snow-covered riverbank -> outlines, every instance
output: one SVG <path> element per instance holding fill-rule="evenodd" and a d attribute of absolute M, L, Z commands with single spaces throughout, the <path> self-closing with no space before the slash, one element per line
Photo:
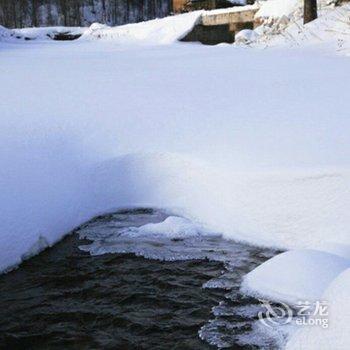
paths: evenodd
<path fill-rule="evenodd" d="M 156 45 L 154 41 L 169 44 L 174 36 L 174 29 L 162 33 L 171 40 L 164 42 L 150 29 L 151 46 L 123 45 L 112 36 L 107 40 L 82 40 L 67 43 L 43 42 L 0 43 L 0 163 L 0 209 L 0 270 L 21 263 L 22 258 L 54 243 L 74 227 L 95 215 L 120 207 L 144 205 L 172 209 L 229 238 L 289 249 L 310 248 L 328 252 L 325 260 L 311 260 L 316 267 L 313 271 L 301 270 L 305 275 L 295 283 L 305 280 L 308 274 L 317 275 L 331 254 L 347 259 L 347 247 L 350 243 L 349 230 L 350 129 L 348 87 L 350 78 L 349 59 L 332 53 L 328 43 L 297 50 L 284 47 L 265 50 L 242 48 L 225 45 L 206 47 L 190 44 Z M 346 263 L 340 263 L 326 275 L 329 280 L 316 295 L 331 295 L 337 306 L 346 294 L 339 281 L 331 282 L 347 267 Z M 259 275 L 258 271 L 247 287 L 263 290 L 261 280 L 267 270 Z M 271 284 L 268 296 L 281 295 L 280 284 Z M 299 260 L 287 261 L 290 271 L 300 271 Z M 343 280 L 345 289 L 348 275 L 344 272 L 339 278 Z M 288 295 L 288 300 L 301 295 Z M 348 341 L 338 336 L 338 341 Z"/>
<path fill-rule="evenodd" d="M 287 50 L 257 51 L 233 48 L 229 46 L 213 48 L 190 45 L 125 49 L 104 43 L 82 43 L 14 45 L 4 46 L 1 57 L 2 77 L 1 133 L 4 188 L 2 199 L 4 231 L 16 237 L 16 228 L 25 230 L 28 240 L 21 240 L 2 255 L 2 267 L 16 262 L 27 246 L 41 234 L 51 243 L 76 224 L 97 212 L 120 206 L 141 204 L 148 201 L 151 205 L 183 207 L 194 217 L 215 226 L 232 237 L 290 248 L 310 246 L 326 239 L 347 243 L 349 193 L 348 189 L 348 132 L 349 128 L 347 91 L 348 59 Z M 36 222 L 26 220 L 28 209 L 36 211 Z M 219 207 L 218 215 L 206 214 Z M 51 228 L 60 232 L 51 237 Z M 80 221 L 77 217 L 77 210 L 83 216 Z M 84 186 L 95 189 L 89 193 Z"/>

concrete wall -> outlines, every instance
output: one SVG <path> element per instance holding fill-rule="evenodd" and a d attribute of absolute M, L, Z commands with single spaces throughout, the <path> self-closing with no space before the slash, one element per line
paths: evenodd
<path fill-rule="evenodd" d="M 254 18 L 256 11 L 257 13 L 257 8 L 256 10 L 245 10 L 234 12 L 230 12 L 219 14 L 210 14 L 202 16 L 202 24 L 206 26 L 213 26 L 234 23 L 239 23 L 254 22 Z"/>
<path fill-rule="evenodd" d="M 181 41 L 197 41 L 207 45 L 214 45 L 220 43 L 233 43 L 235 39 L 235 34 L 244 29 L 254 29 L 254 16 L 257 10 L 258 9 L 243 9 L 241 10 L 236 10 L 232 12 L 213 14 L 209 12 L 202 15 L 200 19 L 191 32 L 186 35 Z"/>
<path fill-rule="evenodd" d="M 201 24 L 197 24 L 190 33 L 188 33 L 185 37 L 181 39 L 181 41 L 190 42 L 199 42 L 206 45 L 215 45 L 219 43 L 233 43 L 235 39 L 235 32 L 230 30 L 230 25 L 226 24 L 215 26 L 205 26 Z"/>

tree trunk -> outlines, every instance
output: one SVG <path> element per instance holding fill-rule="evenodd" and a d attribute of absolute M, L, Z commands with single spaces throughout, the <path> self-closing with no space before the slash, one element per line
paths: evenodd
<path fill-rule="evenodd" d="M 317 17 L 317 0 L 304 0 L 304 24 L 308 23 L 316 19 Z"/>

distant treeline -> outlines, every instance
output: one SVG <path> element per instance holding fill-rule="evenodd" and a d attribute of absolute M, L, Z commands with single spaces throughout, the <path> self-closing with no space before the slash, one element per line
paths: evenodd
<path fill-rule="evenodd" d="M 98 22 L 113 25 L 132 23 L 169 15 L 172 10 L 172 0 L 0 0 L 0 25 L 10 28 L 18 28 L 36 26 L 85 26 L 94 22 Z"/>

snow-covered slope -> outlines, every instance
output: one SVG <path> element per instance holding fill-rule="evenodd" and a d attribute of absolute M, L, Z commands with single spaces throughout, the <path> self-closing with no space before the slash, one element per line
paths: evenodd
<path fill-rule="evenodd" d="M 250 34 L 245 40 L 241 39 L 240 42 L 246 42 L 257 45 L 258 47 L 275 46 L 301 47 L 310 46 L 320 46 L 328 50 L 336 51 L 343 54 L 350 54 L 350 4 L 345 3 L 341 6 L 337 6 L 327 1 L 319 1 L 318 18 L 310 23 L 303 25 L 302 11 L 303 2 L 299 0 L 268 0 L 261 3 L 260 9 L 256 15 L 257 20 L 263 24 L 254 30 L 254 35 Z"/>
<path fill-rule="evenodd" d="M 103 25 L 99 25 L 93 24 L 80 40 L 102 39 L 111 41 L 116 44 L 133 44 L 137 43 L 150 44 L 169 44 L 174 42 L 188 33 L 193 27 L 196 21 L 204 11 L 196 11 L 180 15 L 167 17 L 163 19 L 157 19 L 145 22 L 114 27 L 110 27 Z"/>

